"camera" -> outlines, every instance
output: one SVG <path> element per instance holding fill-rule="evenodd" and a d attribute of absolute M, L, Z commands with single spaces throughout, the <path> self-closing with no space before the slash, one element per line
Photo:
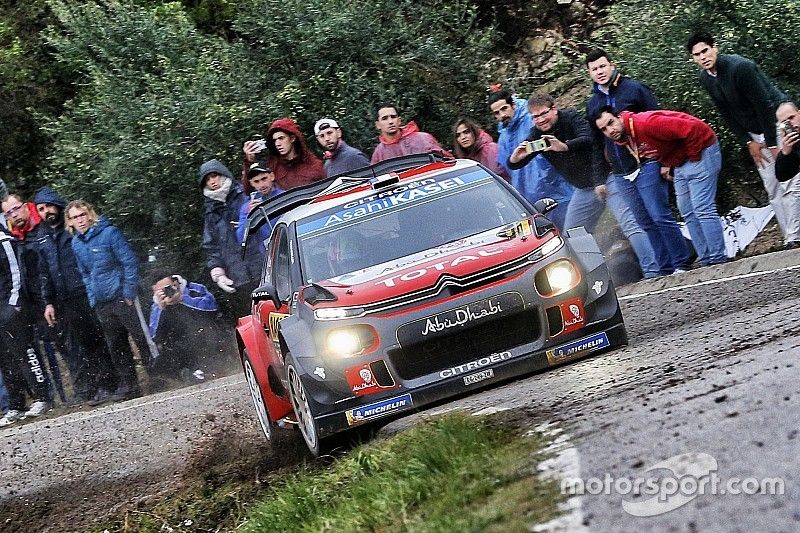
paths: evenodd
<path fill-rule="evenodd" d="M 792 133 L 800 133 L 797 127 L 787 120 L 780 123 L 779 126 L 780 131 L 786 136 Z"/>
<path fill-rule="evenodd" d="M 165 297 L 170 298 L 177 294 L 177 290 L 171 285 L 167 285 L 162 288 L 162 291 Z"/>
<path fill-rule="evenodd" d="M 267 154 L 265 153 L 267 149 L 266 140 L 262 135 L 256 134 L 251 137 L 249 140 L 256 143 L 255 147 L 253 147 L 257 149 L 256 158 L 264 158 Z"/>
<path fill-rule="evenodd" d="M 525 146 L 527 153 L 532 154 L 530 153 L 540 152 L 551 146 L 547 139 L 542 138 L 532 141 L 528 141 Z"/>

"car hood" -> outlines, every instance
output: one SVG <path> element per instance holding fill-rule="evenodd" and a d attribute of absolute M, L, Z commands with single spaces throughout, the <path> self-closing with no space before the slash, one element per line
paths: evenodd
<path fill-rule="evenodd" d="M 427 289 L 437 284 L 442 277 L 461 278 L 505 264 L 526 256 L 557 236 L 553 231 L 539 237 L 530 232 L 530 225 L 526 224 L 527 231 L 514 231 L 512 235 L 500 235 L 505 229 L 498 228 L 364 269 L 316 283 L 335 295 L 337 301 L 323 304 L 318 307 L 344 307 L 366 305 Z"/>

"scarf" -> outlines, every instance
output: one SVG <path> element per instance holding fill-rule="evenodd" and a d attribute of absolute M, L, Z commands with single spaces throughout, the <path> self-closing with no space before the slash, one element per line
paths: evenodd
<path fill-rule="evenodd" d="M 226 177 L 225 180 L 220 188 L 216 190 L 212 190 L 207 187 L 204 188 L 203 193 L 207 198 L 224 203 L 231 189 L 233 183 L 231 178 Z"/>

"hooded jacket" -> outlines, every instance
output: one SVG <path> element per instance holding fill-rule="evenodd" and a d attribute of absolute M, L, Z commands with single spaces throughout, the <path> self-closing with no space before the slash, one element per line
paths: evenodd
<path fill-rule="evenodd" d="M 228 178 L 233 178 L 232 174 L 228 168 L 223 163 L 216 159 L 212 159 L 202 164 L 199 170 L 198 177 L 199 175 L 199 182 L 198 184 L 201 189 L 204 185 L 205 180 L 208 175 L 214 173 L 219 174 Z"/>
<path fill-rule="evenodd" d="M 77 261 L 71 245 L 72 236 L 64 227 L 63 210 L 67 204 L 51 187 L 43 187 L 34 194 L 33 204 L 39 204 L 46 203 L 57 206 L 62 210 L 61 219 L 54 228 L 44 220 L 40 225 L 35 241 L 41 262 L 39 272 L 41 280 L 41 292 L 45 304 L 51 304 L 62 303 L 68 299 L 86 295 L 86 290 L 82 276 L 78 268 Z"/>
<path fill-rule="evenodd" d="M 401 133 L 396 139 L 392 140 L 387 139 L 383 136 L 379 136 L 379 143 L 374 150 L 369 164 L 374 164 L 384 160 L 405 155 L 418 154 L 422 154 L 430 152 L 437 152 L 442 154 L 447 157 L 452 157 L 451 153 L 443 149 L 433 135 L 419 131 L 417 124 L 413 121 L 409 121 L 405 126 L 400 129 Z"/>
<path fill-rule="evenodd" d="M 700 82 L 708 92 L 712 100 L 728 126 L 743 144 L 751 141 L 750 132 L 764 135 L 768 147 L 777 147 L 775 110 L 779 104 L 789 99 L 763 73 L 755 63 L 741 56 L 733 54 L 719 54 L 716 63 L 717 75 L 713 76 L 703 69 L 700 74 Z"/>
<path fill-rule="evenodd" d="M 611 172 L 617 175 L 625 175 L 634 172 L 644 161 L 639 161 L 624 148 L 618 145 L 612 140 L 606 137 L 597 129 L 596 122 L 597 114 L 602 107 L 609 106 L 616 112 L 629 111 L 636 113 L 658 109 L 658 103 L 652 91 L 644 84 L 638 81 L 627 77 L 615 70 L 612 74 L 608 89 L 608 94 L 602 91 L 597 83 L 593 83 L 593 93 L 586 106 L 586 115 L 591 125 L 596 151 L 593 155 L 593 168 L 596 183 L 604 181 L 607 174 L 606 161 L 611 165 Z"/>
<path fill-rule="evenodd" d="M 663 166 L 679 166 L 689 161 L 699 161 L 703 150 L 711 146 L 717 142 L 717 138 L 710 126 L 698 118 L 682 112 L 661 110 L 638 113 L 633 113 L 626 111 L 620 112 L 620 118 L 627 135 L 639 147 L 645 146 L 658 152 L 658 159 Z"/>
<path fill-rule="evenodd" d="M 326 173 L 322 161 L 316 156 L 311 151 L 307 146 L 303 135 L 293 120 L 288 118 L 281 118 L 272 123 L 266 134 L 266 142 L 270 155 L 268 163 L 276 176 L 275 182 L 281 189 L 286 190 L 315 182 L 326 177 Z M 279 154 L 272 136 L 276 131 L 281 131 L 289 135 L 295 136 L 294 146 L 296 157 L 289 162 Z"/>
<path fill-rule="evenodd" d="M 98 304 L 125 299 L 135 300 L 137 294 L 139 261 L 121 230 L 111 224 L 105 216 L 101 216 L 84 234 L 76 232 L 71 242 L 72 248 L 77 260 L 77 264 L 85 285 L 90 305 L 95 308 Z"/>
<path fill-rule="evenodd" d="M 246 256 L 242 260 L 241 253 L 241 248 L 237 234 L 240 213 L 244 204 L 249 203 L 249 198 L 244 192 L 240 184 L 232 183 L 231 188 L 224 202 L 205 197 L 204 211 L 203 248 L 207 256 L 207 265 L 209 269 L 220 267 L 224 269 L 228 277 L 234 281 L 234 287 L 238 288 L 253 282 L 260 280 L 262 257 L 255 242 L 248 243 Z M 255 241 L 256 235 L 250 237 Z"/>
<path fill-rule="evenodd" d="M 542 198 L 549 197 L 560 203 L 568 202 L 572 195 L 573 188 L 557 174 L 551 165 L 543 157 L 536 157 L 530 163 L 519 169 L 511 169 L 508 164 L 508 160 L 511 154 L 521 142 L 527 139 L 533 125 L 531 117 L 527 107 L 527 101 L 517 97 L 514 101 L 516 112 L 507 126 L 500 122 L 498 124 L 498 149 L 497 160 L 511 178 L 511 185 L 530 202 L 534 203 Z"/>
<path fill-rule="evenodd" d="M 481 128 L 477 128 L 477 132 L 472 132 L 475 136 L 475 142 L 467 151 L 459 145 L 457 141 L 454 142 L 454 153 L 457 158 L 464 158 L 473 160 L 479 162 L 508 181 L 511 181 L 505 169 L 497 163 L 498 146 L 487 132 Z"/>

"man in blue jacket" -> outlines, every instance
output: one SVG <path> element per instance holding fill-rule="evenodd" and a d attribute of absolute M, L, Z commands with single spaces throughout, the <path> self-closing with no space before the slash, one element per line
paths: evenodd
<path fill-rule="evenodd" d="M 192 383 L 205 380 L 207 370 L 218 371 L 232 361 L 232 338 L 227 331 L 223 331 L 218 320 L 219 308 L 215 298 L 204 285 L 188 281 L 181 276 L 156 271 L 152 277 L 153 303 L 151 307 L 149 328 L 151 336 L 159 347 L 159 356 L 153 367 L 157 372 L 170 378 Z"/>
<path fill-rule="evenodd" d="M 625 111 L 640 112 L 658 109 L 656 98 L 647 86 L 618 72 L 613 62 L 603 49 L 594 49 L 587 54 L 585 62 L 593 83 L 592 95 L 586 106 L 587 117 L 593 129 L 594 149 L 592 162 L 596 181 L 600 182 L 608 173 L 609 163 L 612 170 L 608 182 L 623 194 L 636 220 L 651 242 L 660 273 L 664 275 L 687 270 L 691 259 L 690 252 L 669 204 L 669 185 L 661 175 L 661 168 L 657 160 L 644 157 L 617 144 L 602 134 L 597 128 L 595 122 L 601 109 L 607 105 L 617 112 Z"/>
<path fill-rule="evenodd" d="M 498 146 L 497 161 L 506 171 L 511 178 L 511 185 L 530 202 L 534 203 L 543 198 L 548 197 L 558 202 L 558 207 L 547 215 L 559 229 L 563 230 L 568 205 L 574 189 L 565 181 L 561 179 L 551 165 L 543 157 L 535 157 L 531 163 L 521 168 L 513 169 L 508 165 L 508 160 L 513 151 L 529 136 L 533 123 L 528 108 L 527 103 L 524 99 L 516 98 L 506 90 L 493 93 L 489 99 L 489 106 L 498 124 Z"/>
<path fill-rule="evenodd" d="M 73 237 L 65 228 L 64 212 L 67 202 L 52 188 L 45 186 L 36 191 L 33 201 L 42 220 L 34 240 L 40 256 L 41 293 L 45 304 L 44 317 L 50 327 L 73 340 L 70 347 L 63 354 L 68 364 L 73 384 L 73 393 L 76 401 L 90 401 L 98 403 L 108 399 L 117 386 L 117 380 L 101 327 L 87 297 L 86 290 L 71 244 Z"/>
<path fill-rule="evenodd" d="M 91 204 L 81 199 L 69 203 L 66 209 L 67 217 L 73 236 L 71 244 L 86 288 L 88 300 L 101 324 L 119 380 L 119 385 L 112 395 L 111 400 L 124 400 L 141 395 L 134 358 L 128 339 L 128 334 L 133 338 L 144 359 L 149 352 L 148 338 L 136 309 L 139 274 L 138 269 L 138 259 L 122 232 L 105 217 L 99 217 Z"/>
<path fill-rule="evenodd" d="M 692 58 L 701 70 L 699 78 L 728 127 L 746 147 L 757 168 L 784 237 L 785 247 L 791 249 L 800 247 L 800 183 L 795 182 L 781 185 L 776 178 L 775 165 L 778 148 L 775 112 L 779 104 L 789 100 L 760 69 L 753 61 L 735 54 L 720 54 L 713 37 L 708 32 L 697 32 L 689 38 L 686 47 Z"/>

